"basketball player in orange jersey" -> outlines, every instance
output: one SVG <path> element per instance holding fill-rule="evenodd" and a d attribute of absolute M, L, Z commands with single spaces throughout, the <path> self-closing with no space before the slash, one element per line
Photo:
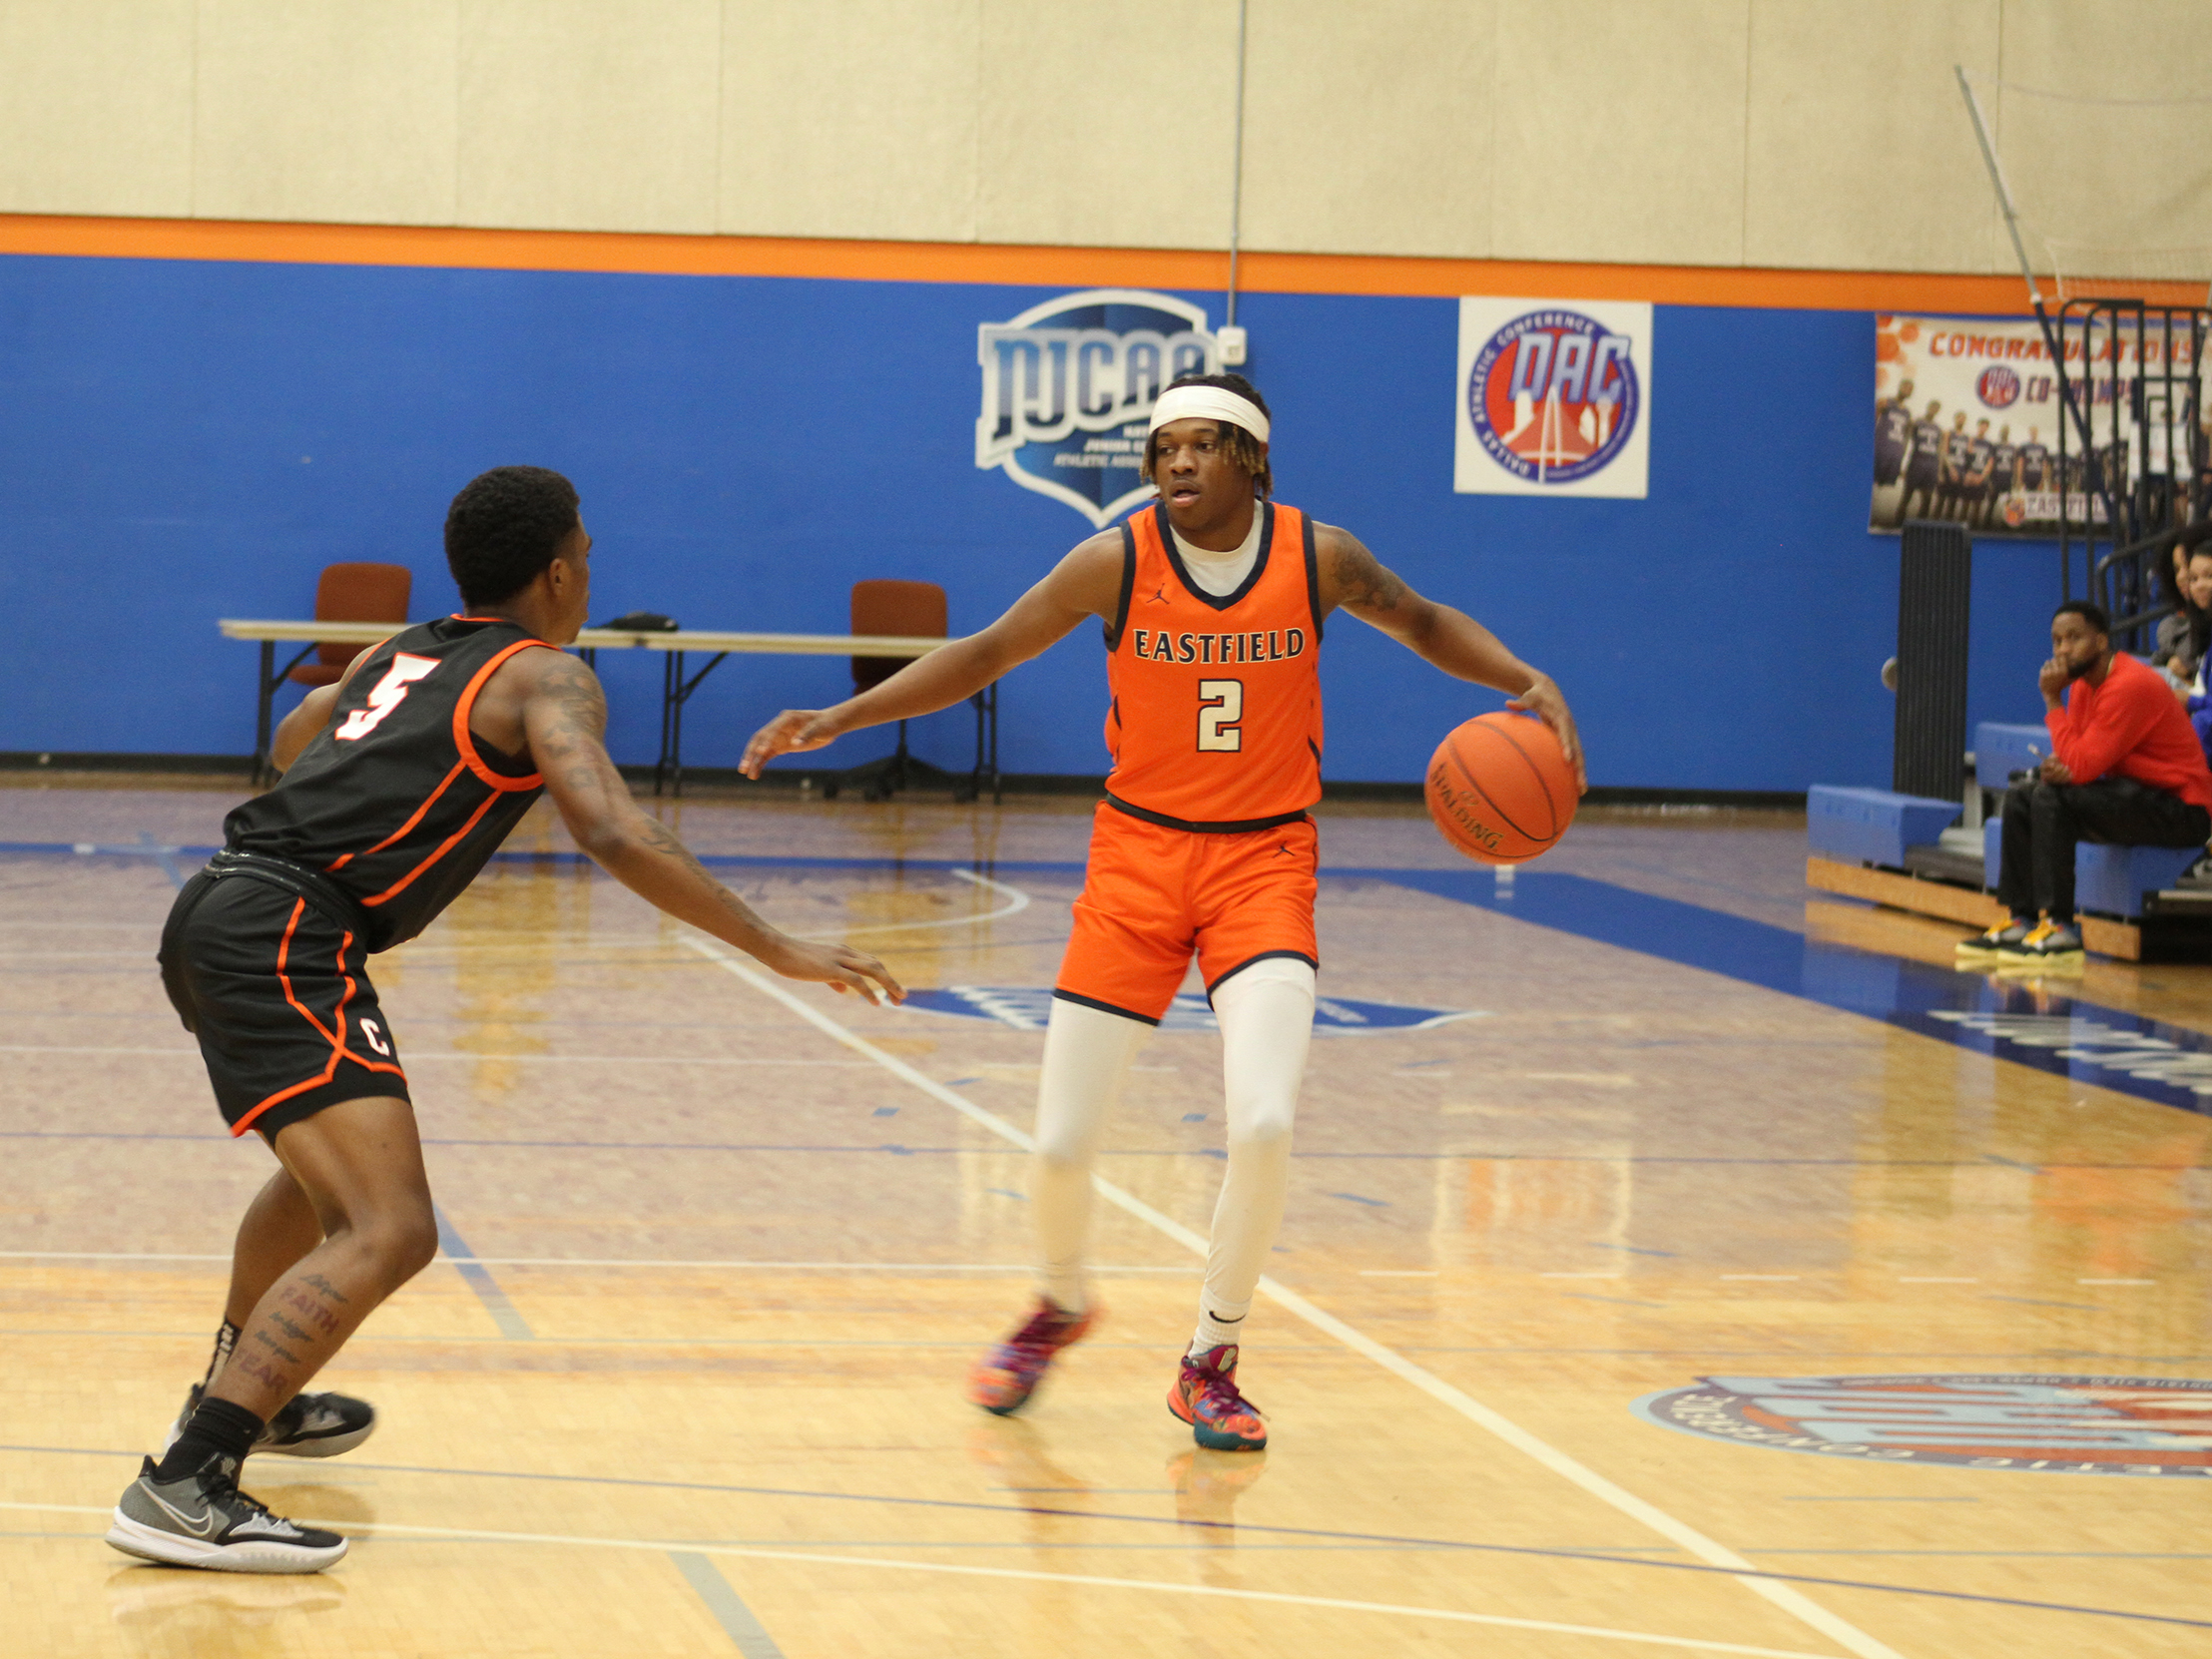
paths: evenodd
<path fill-rule="evenodd" d="M 1084 541 L 990 627 L 921 658 L 878 686 L 827 711 L 787 711 L 754 736 L 742 764 L 750 777 L 777 755 L 819 749 L 843 733 L 952 707 L 1095 616 L 1103 621 L 1111 697 L 1104 735 L 1113 760 L 1047 1027 L 1036 1130 L 1039 1156 L 1032 1198 L 1043 1262 L 1035 1312 L 973 1369 L 968 1397 L 1000 1415 L 1024 1404 L 1055 1354 L 1085 1335 L 1096 1315 L 1084 1277 L 1093 1156 L 1131 1061 L 1181 985 L 1194 950 L 1223 1036 L 1229 1160 L 1216 1211 L 1197 1327 L 1168 1398 L 1203 1447 L 1250 1450 L 1266 1444 L 1265 1424 L 1236 1384 L 1242 1331 L 1286 1204 L 1291 1133 L 1315 1010 L 1317 834 L 1309 810 L 1321 799 L 1322 718 L 1317 656 L 1327 617 L 1341 608 L 1383 631 L 1449 675 L 1512 694 L 1510 707 L 1542 716 L 1582 772 L 1573 723 L 1559 690 L 1464 614 L 1416 595 L 1351 534 L 1272 501 L 1267 404 L 1242 375 L 1184 376 L 1161 394 L 1152 413 L 1144 470 L 1160 500 L 1121 526 Z"/>

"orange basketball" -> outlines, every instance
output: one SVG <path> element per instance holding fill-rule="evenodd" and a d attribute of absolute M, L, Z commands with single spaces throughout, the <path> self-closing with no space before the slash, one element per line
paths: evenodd
<path fill-rule="evenodd" d="M 1445 838 L 1469 857 L 1489 864 L 1514 864 L 1533 858 L 1555 843 L 1572 821 L 1579 798 L 1574 770 L 1549 727 L 1536 718 L 1500 711 L 1469 720 L 1450 733 L 1434 753 L 1424 783 L 1428 810 Z"/>

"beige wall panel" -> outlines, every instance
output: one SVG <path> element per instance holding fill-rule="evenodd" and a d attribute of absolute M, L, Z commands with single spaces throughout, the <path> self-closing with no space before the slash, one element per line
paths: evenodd
<path fill-rule="evenodd" d="M 461 0 L 459 197 L 462 222 L 481 226 L 630 232 L 709 233 L 715 231 L 722 32 L 721 0 Z"/>
<path fill-rule="evenodd" d="M 1227 248 L 1235 81 L 1236 7 L 1228 3 L 1195 5 L 1188 0 L 982 0 L 977 235 L 986 243 Z"/>
<path fill-rule="evenodd" d="M 1244 187 L 1244 240 L 1249 247 L 1301 252 L 1485 257 L 1490 253 L 1491 116 L 1496 0 L 1375 0 L 1353 7 L 1336 0 L 1251 0 Z"/>
<path fill-rule="evenodd" d="M 979 0 L 823 0 L 806 6 L 727 0 L 724 27 L 719 229 L 730 234 L 966 242 L 974 240 Z"/>
<path fill-rule="evenodd" d="M 405 224 L 450 223 L 455 213 L 454 120 L 457 0 L 200 0 L 193 210 L 199 217 Z"/>
<path fill-rule="evenodd" d="M 1499 8 L 1494 120 L 1493 253 L 1507 259 L 1736 265 L 1743 254 L 1744 131 L 1750 0 L 1515 0 Z"/>
<path fill-rule="evenodd" d="M 95 7 L 80 0 L 0 0 L 0 212 L 184 217 L 191 212 L 194 0 L 110 0 Z"/>
<path fill-rule="evenodd" d="M 1952 68 L 1995 74 L 2002 0 L 1754 0 L 1751 26 L 1745 262 L 1756 267 L 1973 272 L 2004 269 L 1993 264 L 1994 199 Z"/>
<path fill-rule="evenodd" d="M 2067 269 L 2090 275 L 2188 275 L 2212 279 L 2203 255 L 2170 263 L 2144 254 L 2144 249 L 2212 248 L 2212 103 L 2158 111 L 2034 98 L 2006 89 L 1987 101 L 2005 171 L 2022 220 L 2049 239 L 2082 246 L 2060 256 Z M 2204 98 L 2212 80 L 2212 10 L 2200 0 L 2004 0 L 2002 78 L 2020 87 L 2107 99 Z"/>

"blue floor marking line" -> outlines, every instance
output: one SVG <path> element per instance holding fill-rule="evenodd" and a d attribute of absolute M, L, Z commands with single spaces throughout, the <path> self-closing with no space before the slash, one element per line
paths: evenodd
<path fill-rule="evenodd" d="M 511 1340 L 534 1341 L 535 1333 L 499 1286 L 488 1269 L 475 1259 L 475 1253 L 456 1232 L 441 1207 L 432 1206 L 441 1250 L 448 1257 L 490 1315 L 503 1336 Z"/>
<path fill-rule="evenodd" d="M 1318 1529 L 1026 1505 L 991 1504 L 965 1500 L 769 1488 L 702 1482 L 353 1462 L 355 1470 L 696 1491 L 983 1511 L 1003 1515 L 1045 1516 L 1174 1527 L 1186 1530 L 1339 1540 L 1485 1555 L 1536 1557 L 1734 1578 L 1746 1577 L 1741 1569 L 1688 1561 L 1660 1560 L 1614 1548 L 1565 1548 L 1339 1532 Z M 1816 1587 L 1860 1589 L 1900 1595 L 2212 1630 L 2212 1620 L 1918 1586 L 1760 1570 L 1755 1576 Z M 139 1458 L 144 1453 L 100 1448 L 0 1444 L 0 1452 Z M 1760 1555 L 1793 1552 L 1761 1549 Z M 1033 1540 L 1022 1540 L 1024 1547 L 1037 1547 Z"/>
<path fill-rule="evenodd" d="M 1330 872 L 1387 882 L 1860 1015 L 1966 1049 L 2145 1101 L 2201 1114 L 2212 1113 L 2212 1035 L 2048 991 L 1819 941 L 1780 927 L 1562 872 L 1522 871 L 1513 893 L 1500 898 L 1488 871 L 1368 869 Z"/>
<path fill-rule="evenodd" d="M 668 1556 L 719 1622 L 744 1659 L 784 1659 L 783 1651 L 736 1591 L 718 1565 L 710 1557 L 693 1551 L 671 1550 Z"/>
<path fill-rule="evenodd" d="M 1583 1162 L 1613 1165 L 1747 1166 L 1864 1169 L 1952 1169 L 1985 1167 L 1985 1158 L 1926 1159 L 1745 1157 L 1640 1153 L 1620 1156 L 1564 1153 L 1293 1150 L 1293 1160 L 1506 1163 L 1520 1161 L 1550 1163 Z M 905 1156 L 963 1156 L 976 1151 L 976 1146 L 895 1146 L 885 1143 L 851 1144 L 710 1143 L 423 1137 L 422 1146 L 603 1151 L 612 1150 L 743 1155 L 854 1153 Z M 224 1148 L 236 1143 L 230 1135 L 142 1131 L 0 1130 L 0 1140 L 189 1142 Z M 2207 1166 L 2118 1162 L 2054 1162 L 2035 1167 L 2040 1172 L 2088 1171 L 2111 1172 L 2151 1171 L 2168 1173 Z M 1219 1148 L 1105 1148 L 1097 1154 L 1103 1158 L 1226 1158 Z"/>

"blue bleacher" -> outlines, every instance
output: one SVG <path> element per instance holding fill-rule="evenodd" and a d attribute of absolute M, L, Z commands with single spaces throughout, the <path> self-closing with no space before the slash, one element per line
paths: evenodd
<path fill-rule="evenodd" d="M 2033 768 L 2050 754 L 2051 738 L 2042 724 L 2029 725 L 1983 722 L 1974 727 L 1974 757 L 1977 783 L 1981 789 L 2000 792 L 2008 788 L 2011 773 Z"/>
<path fill-rule="evenodd" d="M 1840 861 L 1902 869 L 1906 847 L 1936 843 L 1942 830 L 1961 817 L 1961 803 L 1909 796 L 1887 791 L 1815 785 L 1808 793 L 1808 840 L 1812 852 Z"/>
<path fill-rule="evenodd" d="M 2076 907 L 2082 911 L 2136 920 L 2143 912 L 2143 894 L 2166 888 L 2200 856 L 2201 847 L 2173 848 L 2080 842 L 2075 849 Z M 1997 884 L 2000 865 L 2001 823 L 1993 818 L 1984 825 L 1984 883 L 1992 892 Z"/>

